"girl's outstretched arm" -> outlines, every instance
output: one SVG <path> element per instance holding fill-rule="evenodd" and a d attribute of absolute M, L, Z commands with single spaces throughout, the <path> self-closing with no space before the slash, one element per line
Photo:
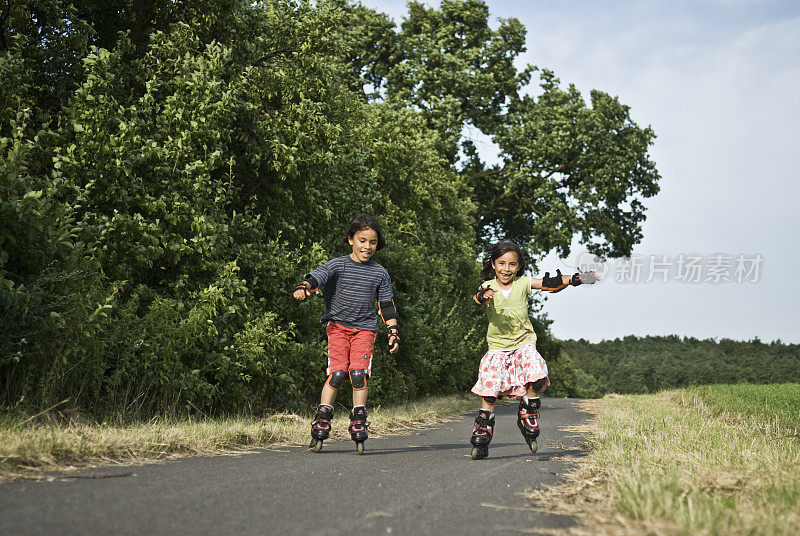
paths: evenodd
<path fill-rule="evenodd" d="M 543 279 L 531 278 L 531 288 L 552 292 L 552 293 L 559 292 L 568 286 L 577 286 L 583 284 L 593 284 L 600 279 L 595 272 L 576 273 L 571 276 L 561 274 L 560 270 L 557 270 L 557 274 L 551 277 L 547 271 Z"/>

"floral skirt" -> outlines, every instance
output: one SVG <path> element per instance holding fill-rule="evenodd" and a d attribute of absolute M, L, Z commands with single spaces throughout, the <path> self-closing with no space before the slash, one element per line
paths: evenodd
<path fill-rule="evenodd" d="M 529 344 L 513 350 L 503 350 L 489 349 L 480 362 L 478 379 L 471 391 L 480 396 L 509 396 L 516 397 L 523 396 L 526 392 L 526 384 L 548 377 L 548 371 L 546 363 L 536 349 L 535 344 Z M 550 384 L 547 380 L 545 388 Z"/>

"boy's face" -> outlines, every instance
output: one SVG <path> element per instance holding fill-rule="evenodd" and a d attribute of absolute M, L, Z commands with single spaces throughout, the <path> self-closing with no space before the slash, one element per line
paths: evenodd
<path fill-rule="evenodd" d="M 352 251 L 351 258 L 356 261 L 362 263 L 367 262 L 376 251 L 378 243 L 378 234 L 372 229 L 367 229 L 356 232 L 353 236 L 348 238 L 348 242 L 352 247 Z"/>
<path fill-rule="evenodd" d="M 509 251 L 504 254 L 492 262 L 498 281 L 502 284 L 507 284 L 511 282 L 519 269 L 519 262 L 517 254 L 513 251 Z"/>

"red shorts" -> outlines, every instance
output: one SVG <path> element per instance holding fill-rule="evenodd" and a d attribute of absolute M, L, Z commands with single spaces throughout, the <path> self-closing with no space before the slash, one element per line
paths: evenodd
<path fill-rule="evenodd" d="M 365 369 L 368 377 L 371 373 L 371 368 L 376 331 L 345 327 L 330 321 L 326 328 L 329 355 L 326 375 L 339 370 L 349 371 L 355 369 Z"/>

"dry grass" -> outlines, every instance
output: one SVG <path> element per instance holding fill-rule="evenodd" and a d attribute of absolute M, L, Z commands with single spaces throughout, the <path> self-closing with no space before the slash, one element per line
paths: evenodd
<path fill-rule="evenodd" d="M 6 423 L 0 427 L 0 481 L 14 479 L 41 479 L 45 471 L 60 470 L 65 471 L 100 465 L 141 463 L 183 456 L 237 453 L 251 448 L 292 444 L 305 444 L 309 441 L 310 417 L 291 414 L 278 414 L 263 418 L 242 417 L 238 418 L 168 421 L 157 421 L 125 426 L 87 424 L 74 421 L 64 423 L 50 422 Z M 370 410 L 371 436 L 407 433 L 413 429 L 449 420 L 475 406 L 474 396 L 432 397 L 412 404 L 383 408 L 379 406 Z M 345 412 L 340 409 L 333 421 L 332 439 L 346 438 L 349 421 Z"/>
<path fill-rule="evenodd" d="M 592 454 L 578 462 L 580 467 L 565 484 L 553 489 L 532 492 L 529 497 L 541 508 L 578 516 L 583 524 L 566 532 L 575 535 L 650 535 L 718 535 L 741 534 L 786 536 L 795 534 L 800 520 L 800 440 L 786 432 L 786 427 L 710 408 L 697 393 L 673 391 L 646 396 L 608 396 L 598 405 L 586 409 L 596 414 Z"/>

